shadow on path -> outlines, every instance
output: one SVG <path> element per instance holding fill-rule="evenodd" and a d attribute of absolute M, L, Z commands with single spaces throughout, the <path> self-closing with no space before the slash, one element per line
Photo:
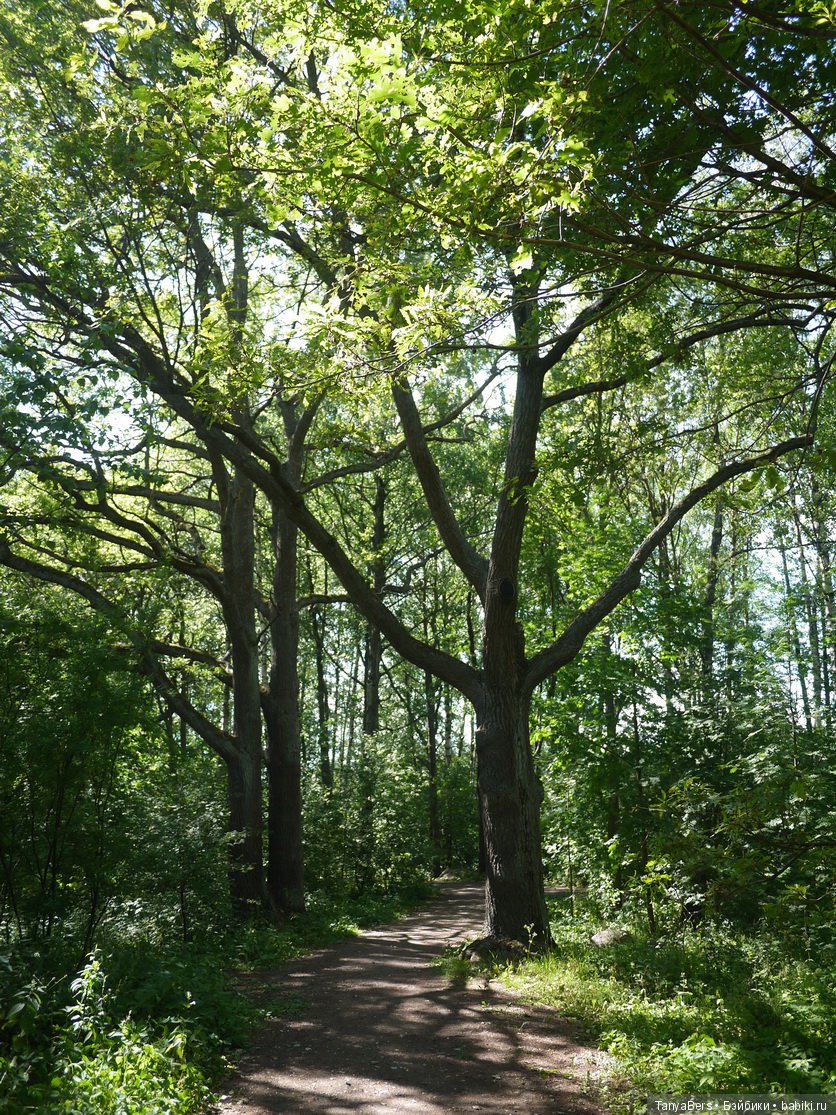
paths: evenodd
<path fill-rule="evenodd" d="M 266 1022 L 242 1063 L 231 1094 L 217 1109 L 219 1115 L 457 1115 L 476 1111 L 491 1115 L 551 1115 L 558 1112 L 592 1115 L 599 1109 L 578 1090 L 592 1065 L 592 1052 L 579 1044 L 574 1028 L 544 1009 L 518 1005 L 509 993 L 496 985 L 452 984 L 431 964 L 448 945 L 479 933 L 482 914 L 482 889 L 479 885 L 443 884 L 430 906 L 402 921 L 368 932 L 351 941 L 294 962 L 273 973 L 258 972 L 259 985 L 293 1006 L 293 1014 Z"/>

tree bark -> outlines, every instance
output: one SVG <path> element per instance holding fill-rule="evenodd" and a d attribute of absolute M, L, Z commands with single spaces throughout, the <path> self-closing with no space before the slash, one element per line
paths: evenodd
<path fill-rule="evenodd" d="M 273 551 L 272 604 L 270 623 L 271 649 L 269 683 L 262 703 L 268 740 L 266 759 L 268 783 L 268 892 L 273 907 L 281 914 L 305 911 L 301 742 L 302 736 L 299 706 L 298 526 L 289 516 L 279 500 L 271 499 L 271 540 Z M 279 404 L 287 442 L 286 478 L 297 488 L 302 480 L 305 440 L 319 405 L 318 398 L 300 412 L 292 401 L 280 399 Z"/>
<path fill-rule="evenodd" d="M 380 697 L 380 684 L 382 653 L 381 632 L 375 624 L 369 623 L 366 630 L 365 647 L 364 676 L 363 732 L 368 735 L 376 733 L 379 729 Z M 382 550 L 385 540 L 385 510 L 386 490 L 383 478 L 378 475 L 375 479 L 375 496 L 373 512 L 372 563 L 372 585 L 375 593 L 379 598 L 385 582 L 385 562 Z"/>
<path fill-rule="evenodd" d="M 271 654 L 269 687 L 262 700 L 267 738 L 266 764 L 268 783 L 268 894 L 273 908 L 280 913 L 303 912 L 305 908 L 301 773 L 301 732 L 299 714 L 297 575 L 297 527 L 274 505 L 271 531 L 274 550 L 273 609 L 271 620 Z"/>
<path fill-rule="evenodd" d="M 818 617 L 807 571 L 807 562 L 800 515 L 793 496 L 792 508 L 798 551 L 799 568 L 809 644 L 813 687 L 812 703 L 813 707 L 813 720 L 815 729 L 821 727 L 823 694 L 823 675 L 819 633 Z"/>
<path fill-rule="evenodd" d="M 317 684 L 317 735 L 319 759 L 320 780 L 326 789 L 331 789 L 333 785 L 333 772 L 330 753 L 330 710 L 328 696 L 328 687 L 325 669 L 325 617 L 316 609 L 312 609 L 310 617 L 310 625 L 314 648 Z"/>
<path fill-rule="evenodd" d="M 263 839 L 263 816 L 260 678 L 257 635 L 255 621 L 254 574 L 254 489 L 251 481 L 236 469 L 231 476 L 222 480 L 221 544 L 224 566 L 223 610 L 230 642 L 233 677 L 232 681 L 234 753 L 227 760 L 231 842 L 230 847 L 231 864 L 230 885 L 233 907 L 238 915 L 246 918 L 263 907 L 265 898 L 262 843 Z M 226 471 L 219 460 L 216 464 L 216 476 Z"/>
<path fill-rule="evenodd" d="M 424 671 L 424 678 L 427 725 L 429 815 L 429 830 L 431 853 L 431 874 L 434 879 L 441 875 L 443 854 L 439 796 L 438 775 L 438 708 L 436 690 L 433 677 L 429 671 Z"/>
<path fill-rule="evenodd" d="M 262 850 L 262 813 L 261 761 L 253 762 L 251 756 L 243 752 L 226 759 L 230 844 L 230 892 L 233 908 L 237 916 L 246 919 L 261 911 L 264 904 L 264 892 Z"/>
<path fill-rule="evenodd" d="M 714 671 L 715 631 L 715 605 L 720 573 L 719 557 L 723 536 L 723 519 L 724 501 L 721 494 L 715 502 L 714 518 L 710 546 L 705 590 L 703 602 L 703 614 L 700 653 L 703 682 L 710 687 L 713 681 Z"/>
<path fill-rule="evenodd" d="M 478 782 L 486 864 L 486 900 L 484 936 L 491 939 L 530 942 L 540 947 L 548 945 L 551 941 L 543 889 L 540 814 L 543 791 L 534 769 L 528 730 L 529 702 L 514 685 L 495 684 L 486 686 L 482 707 L 478 710 L 477 747 Z"/>
<path fill-rule="evenodd" d="M 795 611 L 796 603 L 789 570 L 785 537 L 782 532 L 777 535 L 777 544 L 781 557 L 785 591 L 786 613 L 791 645 L 790 664 L 790 672 L 794 664 L 799 684 L 806 729 L 808 733 L 812 731 L 813 723 L 807 683 L 807 668 L 801 644 Z"/>
<path fill-rule="evenodd" d="M 812 484 L 813 520 L 814 525 L 813 540 L 818 559 L 821 588 L 822 638 L 822 656 L 825 667 L 824 675 L 825 679 L 826 711 L 829 728 L 832 715 L 831 707 L 834 671 L 836 671 L 836 594 L 834 584 L 832 556 L 829 541 L 823 493 L 817 481 L 813 480 Z"/>
<path fill-rule="evenodd" d="M 536 440 L 542 404 L 545 365 L 535 358 L 537 286 L 533 278 L 530 286 L 520 280 L 514 310 L 515 331 L 520 350 L 516 393 L 487 576 L 483 638 L 482 697 L 475 703 L 476 723 L 477 778 L 486 855 L 486 889 L 485 936 L 548 945 L 551 939 L 543 889 L 540 818 L 543 789 L 535 773 L 529 735 L 529 716 L 532 687 L 525 687 L 526 667 L 523 631 L 516 618 L 519 564 L 528 504 L 528 492 L 536 476 L 535 461 Z"/>

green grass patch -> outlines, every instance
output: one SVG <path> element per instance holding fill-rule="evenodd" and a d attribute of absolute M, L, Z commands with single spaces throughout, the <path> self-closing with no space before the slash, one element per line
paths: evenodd
<path fill-rule="evenodd" d="M 787 954 L 786 949 L 770 938 L 744 934 L 727 926 L 680 927 L 655 940 L 631 924 L 632 940 L 598 949 L 589 940 L 601 923 L 588 915 L 573 915 L 564 902 L 553 907 L 554 952 L 493 969 L 495 974 L 530 1000 L 551 1005 L 559 1014 L 579 1020 L 590 1037 L 614 1057 L 613 1079 L 627 1080 L 632 1088 L 619 1102 L 639 1105 L 649 1092 L 777 1092 L 818 1093 L 836 1090 L 836 966 L 832 952 L 815 960 Z"/>

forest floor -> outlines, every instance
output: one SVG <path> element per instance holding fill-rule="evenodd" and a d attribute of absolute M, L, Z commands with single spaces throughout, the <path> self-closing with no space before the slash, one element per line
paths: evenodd
<path fill-rule="evenodd" d="M 586 1084 L 595 1074 L 600 1053 L 583 1044 L 578 1028 L 547 1009 L 523 1005 L 502 984 L 484 978 L 452 980 L 432 963 L 450 946 L 480 933 L 484 890 L 477 884 L 444 883 L 428 906 L 404 919 L 270 971 L 261 970 L 239 976 L 239 987 L 267 1014 L 216 1112 L 220 1115 L 456 1115 L 480 1111 L 484 1115 L 599 1115 L 601 1109 L 586 1093 Z"/>

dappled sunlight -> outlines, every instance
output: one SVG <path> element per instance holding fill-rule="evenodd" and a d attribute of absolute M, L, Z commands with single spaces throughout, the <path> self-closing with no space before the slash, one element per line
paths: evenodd
<path fill-rule="evenodd" d="M 481 889 L 473 885 L 448 887 L 429 910 L 291 965 L 275 974 L 276 987 L 307 1004 L 296 1016 L 269 1021 L 242 1067 L 234 1098 L 223 1104 L 220 1115 L 265 1115 L 269 1113 L 420 1113 L 480 1111 L 500 1115 L 594 1110 L 576 1089 L 588 1070 L 587 1056 L 568 1027 L 544 1011 L 516 1004 L 503 990 L 483 980 L 454 984 L 431 964 L 446 946 L 480 931 Z"/>

